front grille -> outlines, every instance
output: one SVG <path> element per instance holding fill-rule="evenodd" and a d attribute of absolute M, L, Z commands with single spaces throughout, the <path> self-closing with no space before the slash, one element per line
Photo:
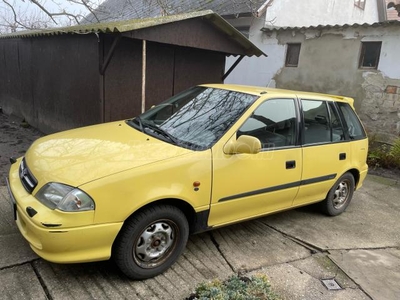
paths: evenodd
<path fill-rule="evenodd" d="M 22 184 L 26 190 L 28 192 L 31 194 L 36 186 L 37 186 L 37 181 L 36 179 L 30 171 L 27 165 L 26 166 L 25 158 L 22 159 L 19 169 L 19 176 Z"/>

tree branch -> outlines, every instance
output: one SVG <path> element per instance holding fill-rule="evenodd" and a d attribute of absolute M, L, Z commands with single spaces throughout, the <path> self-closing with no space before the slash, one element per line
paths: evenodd
<path fill-rule="evenodd" d="M 2 0 L 4 4 L 5 3 L 8 7 L 9 6 L 13 14 L 14 22 L 20 26 L 25 29 L 32 29 L 32 28 L 25 25 L 18 21 L 17 15 L 14 8 L 8 1 L 4 0 Z M 13 25 L 5 20 L 8 24 L 9 23 L 9 26 L 13 27 L 15 29 Z"/>
<path fill-rule="evenodd" d="M 82 5 L 95 17 L 98 23 L 100 23 L 100 20 L 99 19 L 92 8 L 92 7 L 89 6 L 86 1 L 82 0 L 81 1 L 73 0 L 68 0 L 69 2 L 77 4 Z M 79 25 L 79 22 L 78 23 Z"/>
<path fill-rule="evenodd" d="M 80 24 L 78 16 L 79 17 L 81 16 L 77 15 L 76 15 L 62 11 L 64 12 L 56 13 L 52 13 L 52 16 L 56 17 L 57 16 L 66 16 L 71 18 L 74 19 L 77 24 Z"/>
<path fill-rule="evenodd" d="M 58 24 L 54 18 L 53 17 L 54 14 L 51 13 L 43 6 L 36 0 L 30 0 L 33 4 L 37 5 L 43 12 L 47 14 L 54 23 L 58 25 Z"/>

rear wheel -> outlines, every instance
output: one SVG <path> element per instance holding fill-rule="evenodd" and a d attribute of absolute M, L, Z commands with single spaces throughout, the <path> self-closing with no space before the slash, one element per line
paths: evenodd
<path fill-rule="evenodd" d="M 189 233 L 189 228 L 187 220 L 184 214 L 177 207 L 166 205 L 159 205 L 147 208 L 135 214 L 129 219 L 126 222 L 115 242 L 113 253 L 114 260 L 122 272 L 129 277 L 133 279 L 144 279 L 156 276 L 169 268 L 177 259 L 186 245 Z"/>
<path fill-rule="evenodd" d="M 350 173 L 346 173 L 340 177 L 329 192 L 326 199 L 321 203 L 321 205 L 323 212 L 330 216 L 335 216 L 341 214 L 346 209 L 350 202 L 352 198 L 355 186 L 355 181 L 353 175 Z"/>

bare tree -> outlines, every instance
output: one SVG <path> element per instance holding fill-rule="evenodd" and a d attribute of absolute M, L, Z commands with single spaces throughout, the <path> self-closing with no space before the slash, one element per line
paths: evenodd
<path fill-rule="evenodd" d="M 90 14 L 96 18 L 95 10 L 103 0 L 23 0 L 0 0 L 0 34 L 15 32 L 19 30 L 26 30 L 41 29 L 50 27 L 67 26 L 80 24 L 86 15 Z"/>

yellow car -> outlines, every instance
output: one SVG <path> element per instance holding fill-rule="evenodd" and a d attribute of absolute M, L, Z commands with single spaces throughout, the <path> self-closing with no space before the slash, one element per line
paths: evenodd
<path fill-rule="evenodd" d="M 353 98 L 266 88 L 216 84 L 196 86 L 171 98 L 133 119 L 86 127 L 46 136 L 34 142 L 23 158 L 12 159 L 8 185 L 17 226 L 34 251 L 45 260 L 60 263 L 73 263 L 106 260 L 112 256 L 123 273 L 134 279 L 149 278 L 161 273 L 175 262 L 185 247 L 189 234 L 200 232 L 288 209 L 319 202 L 323 212 L 332 216 L 342 213 L 350 203 L 354 191 L 362 185 L 368 169 L 366 162 L 368 142 L 365 132 L 353 108 Z"/>

